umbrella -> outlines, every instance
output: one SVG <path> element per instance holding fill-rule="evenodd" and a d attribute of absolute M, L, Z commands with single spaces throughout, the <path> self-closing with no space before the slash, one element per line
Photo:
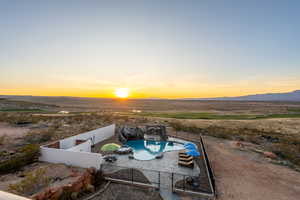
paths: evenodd
<path fill-rule="evenodd" d="M 120 145 L 113 143 L 109 143 L 107 144 L 106 144 L 101 147 L 101 151 L 115 151 L 119 149 L 120 147 Z"/>
<path fill-rule="evenodd" d="M 195 144 L 191 143 L 187 143 L 184 145 L 185 149 L 190 150 L 197 150 L 197 146 Z"/>
<path fill-rule="evenodd" d="M 194 150 L 189 150 L 191 151 L 186 152 L 186 154 L 191 156 L 196 157 L 201 155 L 198 151 Z"/>
<path fill-rule="evenodd" d="M 196 150 L 198 149 L 193 146 L 186 146 L 185 149 L 190 150 Z"/>
<path fill-rule="evenodd" d="M 186 147 L 194 147 L 195 150 L 197 148 L 195 144 L 191 143 L 187 143 L 183 146 Z"/>

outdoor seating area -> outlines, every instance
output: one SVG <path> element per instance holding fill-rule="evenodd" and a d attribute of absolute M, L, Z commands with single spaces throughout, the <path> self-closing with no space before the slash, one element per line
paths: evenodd
<path fill-rule="evenodd" d="M 104 156 L 103 159 L 107 162 L 112 163 L 116 161 L 118 159 L 114 156 L 110 155 L 106 156 Z"/>
<path fill-rule="evenodd" d="M 198 144 L 182 139 L 175 137 L 168 136 L 165 142 L 161 140 L 157 141 L 141 139 L 143 135 L 142 128 L 123 128 L 120 136 L 115 130 L 115 125 L 106 127 L 88 132 L 58 141 L 55 144 L 41 147 L 42 153 L 41 160 L 50 162 L 71 164 L 75 166 L 84 167 L 94 167 L 103 171 L 104 177 L 108 174 L 119 173 L 120 169 L 126 169 L 125 172 L 132 172 L 130 179 L 123 180 L 122 176 L 115 176 L 113 181 L 121 182 L 128 181 L 135 184 L 140 184 L 132 170 L 134 169 L 142 172 L 149 181 L 148 187 L 158 187 L 163 195 L 175 195 L 173 191 L 185 191 L 189 184 L 194 186 L 189 189 L 195 190 L 195 183 L 202 181 L 201 186 L 203 189 L 203 182 L 206 188 L 209 187 L 209 183 L 201 177 L 207 173 L 202 155 L 203 151 L 200 147 L 198 150 Z M 165 129 L 160 126 L 154 129 L 151 125 L 151 135 L 163 135 Z M 126 140 L 121 140 L 122 136 L 126 136 Z M 123 174 L 124 177 L 128 177 L 128 174 Z M 154 133 L 157 130 L 159 134 Z"/>
<path fill-rule="evenodd" d="M 192 168 L 194 168 L 194 157 L 200 156 L 200 154 L 197 149 L 196 145 L 192 143 L 187 143 L 183 146 L 185 146 L 185 149 L 178 152 L 178 165 L 185 167 Z"/>

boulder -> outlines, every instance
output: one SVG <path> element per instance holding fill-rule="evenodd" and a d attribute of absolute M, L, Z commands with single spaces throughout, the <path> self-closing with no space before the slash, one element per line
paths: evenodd
<path fill-rule="evenodd" d="M 231 141 L 230 144 L 232 147 L 237 148 L 243 148 L 245 146 L 242 142 L 238 141 Z"/>
<path fill-rule="evenodd" d="M 268 158 L 275 159 L 277 158 L 277 155 L 272 152 L 264 152 L 263 155 Z"/>
<path fill-rule="evenodd" d="M 166 127 L 162 125 L 147 125 L 146 127 L 146 131 L 145 136 L 146 134 L 148 138 L 154 138 L 158 137 L 159 139 L 157 140 L 160 140 L 167 141 L 168 137 L 166 133 Z"/>
<path fill-rule="evenodd" d="M 144 132 L 145 132 L 142 128 L 138 127 L 131 127 L 125 126 L 121 128 L 120 128 L 118 132 L 119 138 L 119 139 L 122 143 L 126 143 L 128 141 L 126 140 L 131 140 L 144 139 Z"/>
<path fill-rule="evenodd" d="M 73 199 L 77 199 L 78 194 L 85 191 L 91 192 L 95 192 L 95 188 L 93 185 L 95 182 L 96 169 L 94 168 L 89 168 L 83 173 L 73 172 L 72 177 L 76 177 L 74 182 L 58 187 L 54 187 L 46 189 L 43 191 L 33 196 L 32 195 L 32 199 L 39 200 L 58 200 L 60 199 L 67 193 L 71 194 L 70 198 Z"/>

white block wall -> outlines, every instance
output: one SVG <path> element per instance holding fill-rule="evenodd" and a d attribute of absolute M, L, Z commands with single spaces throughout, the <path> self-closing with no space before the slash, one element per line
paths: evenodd
<path fill-rule="evenodd" d="M 60 148 L 63 149 L 67 149 L 72 147 L 75 145 L 75 141 L 78 140 L 86 140 L 91 139 L 94 144 L 100 142 L 113 136 L 115 132 L 115 126 L 114 124 L 109 126 L 101 128 L 91 131 L 77 135 L 61 140 L 60 141 Z"/>
<path fill-rule="evenodd" d="M 91 153 L 91 146 L 93 143 L 97 143 L 109 138 L 113 136 L 115 132 L 115 124 L 109 126 L 101 128 L 81 134 L 64 139 L 60 141 L 60 149 L 45 147 L 47 146 L 41 146 L 40 150 L 41 152 L 40 161 L 43 161 L 53 163 L 61 163 L 69 165 L 74 166 L 85 168 L 94 167 L 97 169 L 99 169 L 103 159 L 102 155 L 98 153 Z M 78 145 L 74 146 L 77 139 L 80 140 L 87 140 L 87 141 Z"/>
<path fill-rule="evenodd" d="M 60 149 L 41 147 L 41 154 L 40 161 L 43 161 L 53 163 L 62 163 L 68 165 L 80 167 L 85 168 L 94 167 L 97 169 L 99 169 L 102 162 L 102 155 L 97 153 L 85 152 L 79 152 L 71 151 Z"/>
<path fill-rule="evenodd" d="M 74 151 L 79 152 L 77 151 L 84 152 L 91 152 L 91 148 L 92 144 L 91 140 L 88 140 L 85 142 L 75 146 L 65 150 L 70 151 Z"/>

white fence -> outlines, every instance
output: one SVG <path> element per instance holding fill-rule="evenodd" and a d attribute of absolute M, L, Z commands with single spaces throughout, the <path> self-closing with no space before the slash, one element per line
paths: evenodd
<path fill-rule="evenodd" d="M 83 152 L 91 152 L 91 147 L 92 143 L 91 140 L 87 140 L 86 142 L 82 143 L 68 149 L 65 150 L 70 151 L 71 151 L 80 152 L 78 151 Z"/>
<path fill-rule="evenodd" d="M 99 169 L 102 162 L 102 155 L 97 153 L 85 152 L 80 152 L 70 151 L 62 149 L 49 148 L 45 147 L 41 147 L 41 155 L 40 160 L 43 161 L 53 163 L 62 163 L 68 165 L 80 167 L 85 168 L 94 167 L 97 169 Z"/>
<path fill-rule="evenodd" d="M 78 140 L 87 140 L 91 139 L 92 143 L 94 144 L 109 138 L 113 136 L 115 131 L 115 126 L 114 124 L 109 126 L 101 128 L 91 131 L 77 135 L 61 140 L 60 141 L 60 148 L 63 149 L 68 149 L 74 146 L 75 146 L 75 141 Z"/>
<path fill-rule="evenodd" d="M 40 147 L 41 152 L 40 161 L 43 161 L 53 163 L 63 163 L 69 165 L 86 168 L 93 167 L 99 169 L 101 164 L 103 160 L 101 154 L 97 153 L 91 153 L 91 145 L 100 142 L 113 136 L 115 132 L 115 125 L 111 125 L 106 127 L 97 129 L 92 131 L 81 134 L 64 139 L 60 141 L 60 149 L 43 146 Z M 86 140 L 88 141 L 75 146 L 76 140 Z"/>

